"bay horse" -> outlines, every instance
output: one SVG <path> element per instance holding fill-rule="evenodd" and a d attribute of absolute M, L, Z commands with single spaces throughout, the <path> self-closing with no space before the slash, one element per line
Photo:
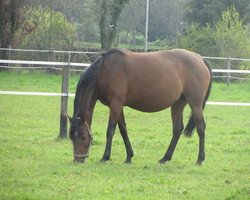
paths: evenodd
<path fill-rule="evenodd" d="M 105 162 L 110 160 L 112 140 L 117 124 L 125 145 L 127 155 L 125 163 L 131 163 L 131 159 L 134 155 L 127 132 L 123 108 L 125 106 L 144 112 L 156 112 L 171 107 L 171 115 L 173 128 L 171 141 L 165 154 L 159 162 L 164 163 L 171 160 L 174 151 L 182 131 L 187 136 L 191 137 L 195 126 L 199 137 L 199 149 L 198 158 L 196 164 L 201 165 L 205 158 L 204 142 L 206 125 L 203 116 L 203 110 L 210 93 L 212 82 L 212 74 L 208 62 L 199 55 L 193 52 L 182 49 L 177 49 L 157 52 L 137 53 L 127 50 L 115 49 L 111 49 L 96 59 L 81 77 L 78 83 L 75 96 L 73 116 L 70 120 L 70 137 L 73 143 L 74 161 L 79 162 L 84 162 L 88 154 L 92 139 L 91 132 L 91 126 L 93 111 L 97 100 L 100 100 L 102 104 L 108 106 L 110 111 L 107 131 L 106 136 L 106 146 L 101 162 Z M 188 104 L 192 108 L 189 120 L 184 130 L 183 119 L 183 113 L 184 107 Z"/>

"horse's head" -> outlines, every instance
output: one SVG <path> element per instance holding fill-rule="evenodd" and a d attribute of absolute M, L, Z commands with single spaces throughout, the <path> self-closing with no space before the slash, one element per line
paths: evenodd
<path fill-rule="evenodd" d="M 92 138 L 91 132 L 89 127 L 86 121 L 82 120 L 80 117 L 76 117 L 72 118 L 69 117 L 70 123 L 71 124 L 70 129 L 70 137 L 73 143 L 74 157 L 74 161 L 77 162 L 85 162 L 85 158 L 88 157 L 88 152 L 91 144 Z"/>

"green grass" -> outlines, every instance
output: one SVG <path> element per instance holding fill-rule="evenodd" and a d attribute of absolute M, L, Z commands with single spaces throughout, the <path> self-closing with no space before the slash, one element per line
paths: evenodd
<path fill-rule="evenodd" d="M 203 166 L 199 167 L 194 164 L 197 158 L 198 148 L 198 138 L 197 134 L 190 138 L 181 137 L 171 162 L 161 165 L 156 162 L 163 156 L 171 138 L 171 129 L 170 110 L 150 114 L 138 112 L 128 108 L 124 109 L 130 138 L 135 154 L 131 165 L 122 164 L 126 157 L 124 145 L 118 131 L 115 136 L 113 144 L 111 161 L 103 165 L 98 162 L 103 153 L 105 144 L 105 135 L 108 117 L 108 108 L 98 103 L 95 110 L 92 128 L 94 139 L 94 143 L 90 151 L 90 156 L 85 164 L 76 164 L 72 162 L 72 145 L 69 139 L 62 140 L 58 139 L 60 101 L 60 97 L 44 97 L 0 95 L 0 199 L 135 199 L 225 199 L 229 200 L 238 199 L 250 199 L 250 107 L 207 106 L 205 110 L 205 116 L 207 124 L 206 147 L 206 160 Z M 60 76 L 35 73 L 0 72 L 0 90 L 60 92 L 61 80 Z M 250 102 L 250 83 L 233 84 L 229 87 L 224 84 L 214 83 L 210 101 Z M 74 92 L 78 76 L 71 76 L 70 92 Z M 72 114 L 73 98 L 70 98 L 69 108 Z M 185 114 L 185 122 L 188 118 L 189 109 L 187 108 Z"/>

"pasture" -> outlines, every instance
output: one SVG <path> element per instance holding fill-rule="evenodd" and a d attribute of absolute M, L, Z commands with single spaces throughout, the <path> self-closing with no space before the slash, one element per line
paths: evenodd
<path fill-rule="evenodd" d="M 124 110 L 131 143 L 135 153 L 131 166 L 123 164 L 125 157 L 125 148 L 118 130 L 114 138 L 111 159 L 107 164 L 100 164 L 99 160 L 102 156 L 105 146 L 108 108 L 98 103 L 95 109 L 92 127 L 94 142 L 90 150 L 90 156 L 85 164 L 76 164 L 72 162 L 72 145 L 69 139 L 58 139 L 60 102 L 60 97 L 45 97 L 0 95 L 0 199 L 135 199 L 225 199 L 229 200 L 238 199 L 250 199 L 250 107 L 215 106 L 209 105 L 205 108 L 205 116 L 207 124 L 206 135 L 206 160 L 202 166 L 195 166 L 198 150 L 198 137 L 196 132 L 192 138 L 181 137 L 172 160 L 164 165 L 158 164 L 158 160 L 163 156 L 171 138 L 171 127 L 170 110 L 150 114 L 138 112 L 128 108 Z M 0 72 L 0 90 L 54 92 L 60 92 L 61 84 L 61 76 L 32 72 Z M 250 102 L 250 82 L 233 84 L 229 87 L 222 83 L 214 83 L 209 101 Z M 71 76 L 70 83 L 70 92 L 74 92 L 79 76 Z M 69 109 L 71 115 L 73 104 L 73 98 L 70 98 Z M 187 121 L 190 109 L 186 108 L 185 115 L 185 122 Z"/>

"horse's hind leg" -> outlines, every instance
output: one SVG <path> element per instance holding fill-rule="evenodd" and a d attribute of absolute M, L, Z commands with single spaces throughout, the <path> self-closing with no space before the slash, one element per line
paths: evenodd
<path fill-rule="evenodd" d="M 132 146 L 131 146 L 127 132 L 125 120 L 123 110 L 122 110 L 118 123 L 119 129 L 123 139 L 126 149 L 127 157 L 124 163 L 128 163 L 127 164 L 131 163 L 131 158 L 132 158 L 134 154 L 133 153 Z"/>
<path fill-rule="evenodd" d="M 182 96 L 171 108 L 171 113 L 173 128 L 173 133 L 171 141 L 169 146 L 165 154 L 161 160 L 159 160 L 160 163 L 164 163 L 167 161 L 171 160 L 173 154 L 178 141 L 181 134 L 184 128 L 183 123 L 183 111 L 186 104 L 187 104 L 185 98 Z"/>
<path fill-rule="evenodd" d="M 196 164 L 201 165 L 202 163 L 205 159 L 205 133 L 206 125 L 203 117 L 202 106 L 203 105 L 198 106 L 197 103 L 195 106 L 191 106 L 192 112 L 193 117 L 195 122 L 197 131 L 199 136 L 199 149 L 198 158 Z"/>

